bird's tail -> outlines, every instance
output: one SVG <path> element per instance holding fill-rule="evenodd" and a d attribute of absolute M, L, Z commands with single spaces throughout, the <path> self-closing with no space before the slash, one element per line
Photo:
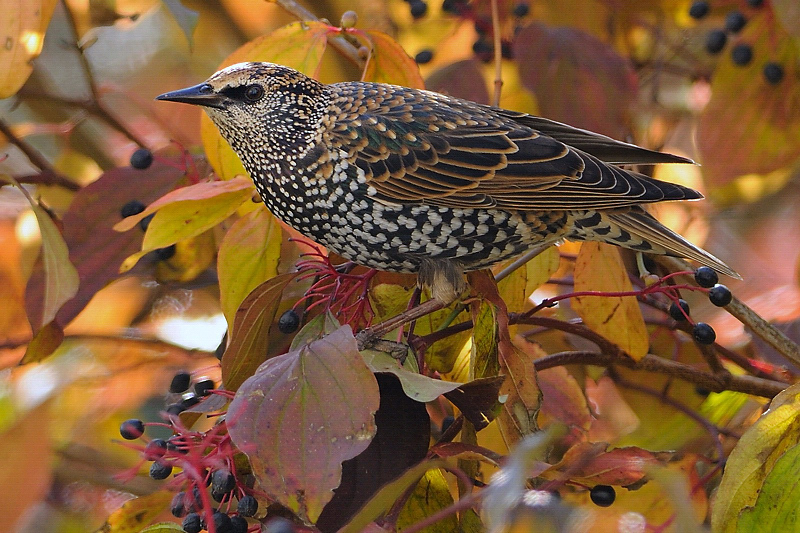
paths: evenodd
<path fill-rule="evenodd" d="M 574 234 L 567 237 L 579 240 L 591 240 L 609 243 L 642 252 L 673 256 L 690 259 L 709 267 L 720 273 L 741 280 L 740 275 L 721 260 L 690 242 L 665 226 L 638 206 L 624 209 L 602 210 L 592 214 L 595 222 L 599 214 L 600 223 L 581 227 L 580 219 L 592 218 L 581 212 Z"/>

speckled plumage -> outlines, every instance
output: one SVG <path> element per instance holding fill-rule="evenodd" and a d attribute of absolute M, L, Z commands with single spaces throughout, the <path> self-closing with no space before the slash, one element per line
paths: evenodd
<path fill-rule="evenodd" d="M 490 266 L 539 245 L 566 239 L 601 241 L 645 252 L 688 257 L 728 275 L 737 276 L 728 266 L 660 224 L 639 206 L 651 202 L 702 198 L 696 191 L 619 168 L 616 164 L 689 162 L 677 156 L 655 152 L 534 116 L 491 107 L 434 93 L 384 84 L 353 82 L 325 85 L 287 67 L 266 63 L 242 63 L 219 71 L 202 84 L 158 97 L 162 99 L 203 105 L 214 123 L 242 160 L 267 207 L 288 225 L 349 260 L 380 270 L 420 273 L 421 281 L 438 288 L 436 297 L 451 300 L 463 287 L 462 272 Z"/>

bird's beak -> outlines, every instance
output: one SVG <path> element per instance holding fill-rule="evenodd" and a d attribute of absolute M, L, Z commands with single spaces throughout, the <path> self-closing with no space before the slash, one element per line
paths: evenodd
<path fill-rule="evenodd" d="M 220 109 L 224 109 L 227 97 L 216 92 L 210 84 L 203 83 L 194 86 L 162 94 L 156 97 L 156 100 L 163 100 L 198 105 Z"/>

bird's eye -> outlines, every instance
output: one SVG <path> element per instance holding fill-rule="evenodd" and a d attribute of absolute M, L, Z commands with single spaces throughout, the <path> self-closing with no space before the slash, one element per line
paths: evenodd
<path fill-rule="evenodd" d="M 261 99 L 264 94 L 264 89 L 259 85 L 255 84 L 247 87 L 244 93 L 244 97 L 248 102 L 252 103 L 256 102 Z"/>

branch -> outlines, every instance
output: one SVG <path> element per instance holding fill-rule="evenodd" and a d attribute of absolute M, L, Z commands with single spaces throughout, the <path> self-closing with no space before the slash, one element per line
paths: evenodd
<path fill-rule="evenodd" d="M 9 143 L 18 147 L 28 158 L 32 164 L 39 168 L 41 174 L 26 176 L 16 179 L 21 183 L 34 183 L 60 186 L 70 190 L 76 191 L 80 189 L 79 185 L 56 171 L 50 164 L 45 157 L 25 141 L 14 134 L 10 126 L 0 119 L 0 132 L 7 138 Z"/>

